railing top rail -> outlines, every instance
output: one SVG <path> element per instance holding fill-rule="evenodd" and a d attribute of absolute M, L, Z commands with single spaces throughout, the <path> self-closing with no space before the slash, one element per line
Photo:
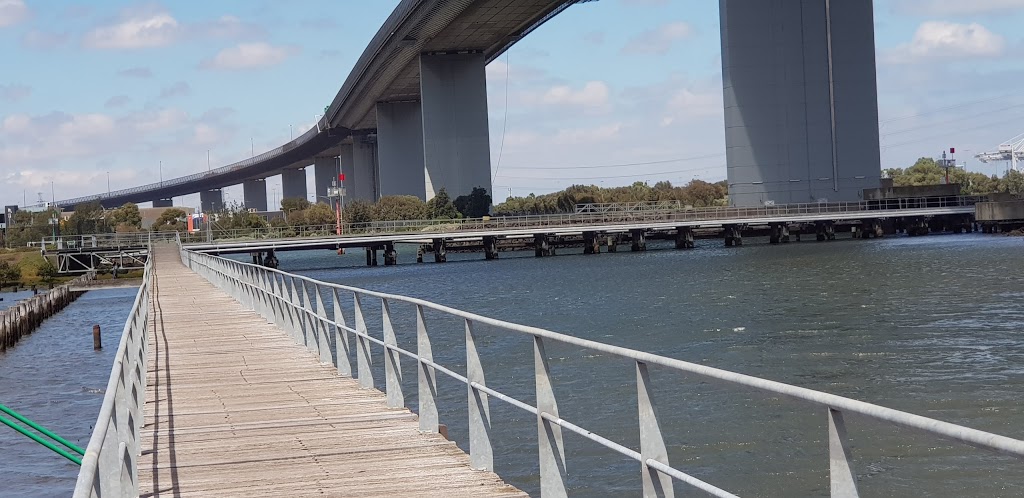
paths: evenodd
<path fill-rule="evenodd" d="M 336 289 L 395 302 L 403 302 L 468 320 L 474 322 L 580 347 L 626 359 L 710 378 L 763 391 L 779 394 L 814 404 L 850 412 L 959 441 L 970 445 L 1024 458 L 1024 440 L 1019 440 L 905 412 L 841 396 L 667 357 L 633 349 L 601 343 L 539 328 L 496 319 L 417 298 L 374 291 L 322 281 L 269 268 L 183 249 L 187 253 L 203 257 L 219 259 L 241 267 L 249 267 L 310 283 L 316 286 Z"/>
<path fill-rule="evenodd" d="M 128 345 L 129 332 L 133 324 L 132 316 L 136 310 L 149 303 L 142 303 L 145 292 L 150 284 L 149 280 L 153 263 L 151 257 L 146 264 L 143 282 L 135 298 L 122 332 L 115 355 L 103 400 L 96 423 L 82 459 L 81 469 L 76 482 L 74 496 L 79 497 L 89 496 L 99 469 L 99 460 L 105 438 L 109 425 L 106 421 L 110 420 L 114 414 L 118 384 L 122 370 L 122 366 Z"/>

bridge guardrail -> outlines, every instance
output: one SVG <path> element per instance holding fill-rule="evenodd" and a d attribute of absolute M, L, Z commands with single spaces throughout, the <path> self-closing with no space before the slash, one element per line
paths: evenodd
<path fill-rule="evenodd" d="M 140 430 L 144 423 L 143 407 L 145 403 L 149 337 L 149 300 L 153 287 L 153 261 L 151 257 L 146 263 L 143 280 L 125 324 L 98 417 L 82 461 L 73 496 L 77 498 L 112 496 L 138 496 L 138 461 L 140 454 Z"/>
<path fill-rule="evenodd" d="M 402 220 L 365 223 L 343 223 L 341 237 L 351 237 L 405 233 L 415 233 L 427 238 L 436 232 L 463 232 L 485 230 L 529 228 L 584 228 L 588 225 L 626 224 L 642 222 L 689 222 L 733 220 L 811 215 L 853 213 L 869 213 L 873 211 L 936 208 L 968 207 L 984 200 L 985 196 L 950 196 L 938 197 L 905 198 L 835 203 L 809 203 L 750 208 L 720 207 L 687 208 L 671 203 L 651 203 L 642 207 L 637 203 L 628 203 L 617 211 L 607 204 L 601 204 L 592 209 L 584 208 L 572 213 L 506 216 L 445 220 Z M 273 227 L 257 229 L 218 230 L 189 234 L 183 238 L 187 244 L 229 239 L 264 239 L 302 237 L 334 237 L 336 228 L 335 224 L 295 227 Z"/>
<path fill-rule="evenodd" d="M 344 286 L 184 249 L 180 251 L 183 263 L 290 334 L 298 344 L 304 344 L 325 363 L 333 363 L 341 375 L 356 378 L 363 388 L 375 387 L 370 360 L 373 345 L 383 347 L 385 358 L 385 391 L 389 407 L 405 407 L 401 381 L 400 358 L 404 356 L 416 362 L 420 428 L 421 432 L 438 432 L 437 372 L 467 385 L 470 440 L 470 462 L 475 469 L 493 470 L 492 448 L 488 431 L 491 426 L 489 396 L 537 416 L 541 496 L 566 496 L 566 485 L 563 429 L 590 440 L 639 462 L 645 496 L 673 496 L 675 479 L 715 496 L 729 497 L 734 495 L 670 465 L 648 370 L 659 367 L 792 398 L 817 406 L 827 418 L 831 496 L 857 496 L 857 483 L 843 414 L 851 413 L 1024 459 L 1023 441 L 819 391 L 566 335 L 548 330 L 494 319 L 419 299 Z M 639 418 L 639 450 L 601 436 L 560 417 L 545 347 L 550 342 L 562 343 L 629 360 L 635 363 Z M 533 337 L 536 405 L 532 405 L 488 387 L 477 346 L 476 323 Z M 424 310 L 431 310 L 460 320 L 465 324 L 466 376 L 434 362 Z M 389 304 L 399 302 L 414 305 L 417 337 L 415 349 L 397 344 Z M 366 325 L 363 300 L 380 299 L 383 326 L 379 334 L 371 334 Z M 341 299 L 351 297 L 354 308 L 353 323 L 342 314 Z M 356 369 L 352 368 L 350 336 L 356 341 Z M 327 304 L 333 305 L 333 320 L 326 315 Z M 337 352 L 336 360 L 331 353 L 331 345 Z"/>

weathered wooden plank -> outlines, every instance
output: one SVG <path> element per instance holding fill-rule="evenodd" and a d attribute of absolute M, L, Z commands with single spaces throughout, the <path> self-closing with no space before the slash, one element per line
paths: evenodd
<path fill-rule="evenodd" d="M 396 496 L 526 496 L 491 472 L 471 471 L 467 454 L 438 434 L 420 434 L 416 416 L 407 409 L 388 408 L 383 393 L 359 388 L 355 380 L 338 377 L 336 368 L 323 365 L 305 347 L 292 344 L 290 336 L 180 264 L 174 251 L 158 251 L 156 255 L 156 290 L 153 294 L 147 396 L 139 466 L 140 496 Z"/>

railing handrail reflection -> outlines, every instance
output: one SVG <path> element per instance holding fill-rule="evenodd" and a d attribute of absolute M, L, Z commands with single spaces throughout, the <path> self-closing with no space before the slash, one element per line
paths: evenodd
<path fill-rule="evenodd" d="M 153 284 L 153 257 L 147 259 L 142 282 L 122 332 L 99 414 L 83 458 L 73 495 L 77 498 L 109 496 L 138 496 L 138 461 L 140 454 L 140 430 L 143 425 L 148 356 L 149 302 Z"/>
<path fill-rule="evenodd" d="M 365 389 L 375 387 L 370 365 L 370 344 L 382 346 L 385 352 L 386 392 L 389 406 L 404 407 L 399 358 L 406 355 L 417 363 L 421 432 L 437 432 L 436 375 L 438 371 L 467 385 L 470 426 L 470 459 L 475 468 L 493 469 L 492 455 L 488 431 L 491 425 L 487 397 L 492 396 L 538 416 L 538 449 L 541 465 L 541 489 L 544 496 L 565 496 L 565 460 L 561 429 L 566 429 L 640 462 L 645 495 L 671 494 L 673 479 L 680 480 L 716 496 L 733 495 L 670 466 L 648 373 L 652 365 L 771 393 L 780 394 L 821 407 L 829 422 L 830 471 L 833 495 L 856 496 L 856 475 L 853 471 L 843 414 L 852 413 L 1024 459 L 1024 440 L 1015 439 L 819 391 L 558 333 L 544 329 L 503 321 L 416 298 L 355 288 L 183 249 L 180 256 L 186 265 L 291 334 L 296 341 L 318 354 L 322 362 L 334 362 L 340 374 L 355 377 Z M 593 350 L 636 363 L 640 435 L 640 451 L 610 440 L 559 417 L 545 349 L 546 340 Z M 534 347 L 537 405 L 531 405 L 488 387 L 476 347 L 475 323 L 533 337 Z M 424 313 L 428 309 L 465 322 L 466 375 L 457 373 L 433 361 Z M 415 352 L 398 346 L 391 317 L 391 303 L 408 303 L 416 308 L 417 340 Z M 382 338 L 374 337 L 367 330 L 362 301 L 367 298 L 381 299 Z M 340 304 L 342 295 L 352 294 L 355 327 L 348 326 Z M 355 335 L 357 368 L 351 368 L 349 334 Z M 326 291 L 328 304 L 333 304 L 333 319 L 327 316 L 324 295 Z M 332 340 L 337 357 L 331 355 Z"/>

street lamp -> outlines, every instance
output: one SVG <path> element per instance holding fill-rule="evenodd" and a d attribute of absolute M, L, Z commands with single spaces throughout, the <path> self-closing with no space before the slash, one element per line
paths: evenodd
<path fill-rule="evenodd" d="M 159 163 L 159 175 L 160 185 L 162 186 L 163 181 L 162 176 L 162 160 L 160 160 Z"/>
<path fill-rule="evenodd" d="M 253 157 L 255 156 L 254 151 L 254 140 L 251 136 L 251 157 Z"/>
<path fill-rule="evenodd" d="M 107 185 L 108 197 L 109 195 L 111 190 L 110 187 L 110 182 L 109 171 L 106 172 L 107 181 Z"/>

